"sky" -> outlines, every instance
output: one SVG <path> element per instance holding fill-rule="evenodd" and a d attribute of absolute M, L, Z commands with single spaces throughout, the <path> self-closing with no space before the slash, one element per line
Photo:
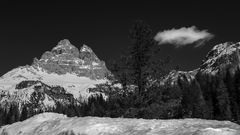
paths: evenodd
<path fill-rule="evenodd" d="M 240 13 L 236 3 L 206 3 L 198 1 L 182 3 L 164 3 L 160 1 L 156 2 L 150 1 L 141 2 L 137 1 L 120 2 L 114 1 L 110 2 L 104 1 L 98 2 L 88 1 L 76 3 L 55 1 L 57 2 L 11 2 L 1 3 L 0 16 L 1 14 L 0 29 L 0 59 L 1 63 L 0 70 L 0 76 L 14 68 L 32 63 L 34 57 L 40 58 L 44 52 L 52 49 L 61 39 L 69 39 L 72 44 L 79 48 L 84 44 L 92 48 L 95 53 L 101 60 L 108 61 L 112 59 L 118 58 L 123 50 L 127 49 L 130 44 L 129 33 L 129 29 L 135 20 L 143 20 L 148 24 L 156 35 L 156 39 L 159 43 L 162 57 L 169 55 L 173 63 L 179 66 L 181 70 L 192 70 L 198 67 L 210 49 L 217 44 L 230 41 L 235 42 L 240 41 L 239 33 L 240 29 Z M 185 35 L 189 37 L 181 37 Z"/>

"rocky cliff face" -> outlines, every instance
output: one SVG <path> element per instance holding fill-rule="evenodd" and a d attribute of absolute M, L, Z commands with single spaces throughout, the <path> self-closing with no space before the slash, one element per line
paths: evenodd
<path fill-rule="evenodd" d="M 79 101 L 73 97 L 73 95 L 67 92 L 63 87 L 59 86 L 50 86 L 39 81 L 27 80 L 28 81 L 23 81 L 16 85 L 15 89 L 17 90 L 15 92 L 10 94 L 11 93 L 6 92 L 6 93 L 1 92 L 1 107 L 5 108 L 6 106 L 7 108 L 10 103 L 12 104 L 16 104 L 21 108 L 23 108 L 23 106 L 28 106 L 26 107 L 30 108 L 35 111 L 45 111 L 49 109 L 53 108 L 59 103 L 63 105 L 78 104 Z"/>
<path fill-rule="evenodd" d="M 202 65 L 200 67 L 200 71 L 206 73 L 214 75 L 222 69 L 225 68 L 230 65 L 235 67 L 236 68 L 239 66 L 240 62 L 240 57 L 239 52 L 240 46 L 240 42 L 236 43 L 228 42 L 220 44 L 219 44 L 213 47 L 214 48 L 210 51 L 209 52 L 205 58 Z"/>
<path fill-rule="evenodd" d="M 107 69 L 105 65 L 105 62 L 100 60 L 95 54 L 92 50 L 92 49 L 85 45 L 82 46 L 80 50 L 71 44 L 69 40 L 65 39 L 59 42 L 58 45 L 51 50 L 44 53 L 39 60 L 35 58 L 33 64 L 34 67 L 40 67 L 45 70 L 49 73 L 55 73 L 60 75 L 68 73 L 75 74 L 78 76 L 83 76 L 88 77 L 92 79 L 104 79 L 109 71 Z"/>

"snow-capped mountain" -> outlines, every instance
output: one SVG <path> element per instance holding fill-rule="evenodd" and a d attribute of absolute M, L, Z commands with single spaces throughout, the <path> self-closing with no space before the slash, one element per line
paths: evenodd
<path fill-rule="evenodd" d="M 118 118 L 114 118 L 82 117 L 74 117 L 70 118 L 62 114 L 50 113 L 41 113 L 43 114 L 36 115 L 22 122 L 17 122 L 13 124 L 4 126 L 0 130 L 0 134 L 5 135 L 5 134 L 10 135 L 76 135 L 80 134 L 89 135 L 110 135 L 114 134 L 119 135 L 128 135 L 132 134 L 137 135 L 183 135 L 181 134 L 190 135 L 240 135 L 240 126 L 234 123 L 227 121 L 206 120 L 198 119 L 186 119 L 164 120 L 155 120 L 134 119 Z"/>
<path fill-rule="evenodd" d="M 172 71 L 163 79 L 162 84 L 166 84 L 166 82 L 169 84 L 173 85 L 177 85 L 179 81 L 179 80 L 184 81 L 188 83 L 191 83 L 195 78 L 196 80 L 196 75 L 204 75 L 213 76 L 224 73 L 226 76 L 226 70 L 232 69 L 230 70 L 233 75 L 235 71 L 240 68 L 240 42 L 236 43 L 228 42 L 225 43 L 219 44 L 213 47 L 208 53 L 199 68 L 196 69 L 191 71 L 178 71 L 174 70 Z"/>
<path fill-rule="evenodd" d="M 85 45 L 82 46 L 80 50 L 74 46 L 66 39 L 59 41 L 58 45 L 51 50 L 44 53 L 39 60 L 35 58 L 32 65 L 28 65 L 19 67 L 12 70 L 3 75 L 0 79 L 0 92 L 1 96 L 0 101 L 2 103 L 6 102 L 29 103 L 33 96 L 33 93 L 40 93 L 46 96 L 42 96 L 41 102 L 46 106 L 50 105 L 54 105 L 54 101 L 58 100 L 57 96 L 50 96 L 53 91 L 58 94 L 69 94 L 75 99 L 79 101 L 87 99 L 93 93 L 89 93 L 88 88 L 94 87 L 96 83 L 97 84 L 107 82 L 106 77 L 109 72 L 106 67 L 104 62 L 99 59 L 92 50 L 92 49 Z M 60 90 L 64 88 L 64 92 Z M 60 87 L 57 90 L 56 87 Z M 69 102 L 67 99 L 65 102 Z"/>
<path fill-rule="evenodd" d="M 228 42 L 220 44 L 219 44 L 213 47 L 213 48 L 207 55 L 203 63 L 200 67 L 200 71 L 205 73 L 209 73 L 214 74 L 218 72 L 221 68 L 225 68 L 226 66 L 231 65 L 237 67 L 238 67 L 240 63 L 239 59 L 240 60 L 239 50 L 240 48 L 240 42 L 236 43 Z"/>

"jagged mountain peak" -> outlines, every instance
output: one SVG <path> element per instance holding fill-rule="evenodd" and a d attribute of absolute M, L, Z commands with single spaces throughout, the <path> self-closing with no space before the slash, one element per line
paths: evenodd
<path fill-rule="evenodd" d="M 58 43 L 58 46 L 64 45 L 62 46 L 67 46 L 71 45 L 70 41 L 67 39 L 62 39 L 64 40 L 60 40 Z"/>
<path fill-rule="evenodd" d="M 80 50 L 80 52 L 88 52 L 92 53 L 93 52 L 91 48 L 85 44 L 84 43 Z"/>
<path fill-rule="evenodd" d="M 51 52 L 54 56 L 58 55 L 57 56 L 66 54 L 73 57 L 77 57 L 75 58 L 79 57 L 79 52 L 78 48 L 71 44 L 69 40 L 68 39 L 64 39 L 60 41 L 59 41 L 56 47 L 54 47 L 51 51 Z M 42 58 L 44 56 L 43 54 Z"/>
<path fill-rule="evenodd" d="M 78 48 L 71 44 L 69 40 L 65 39 L 64 39 L 59 42 L 58 43 L 56 47 L 55 47 L 50 51 L 46 51 L 39 60 L 35 59 L 34 58 L 33 66 L 38 68 L 39 67 L 40 67 L 50 73 L 64 74 L 69 73 L 73 73 L 79 76 L 83 76 L 92 78 L 93 79 L 101 79 L 105 78 L 108 71 L 103 60 L 102 62 L 96 55 L 91 48 L 86 45 L 83 45 L 80 50 L 80 52 Z"/>

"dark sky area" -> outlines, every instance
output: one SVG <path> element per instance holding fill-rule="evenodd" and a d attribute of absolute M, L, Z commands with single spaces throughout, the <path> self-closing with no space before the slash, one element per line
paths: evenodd
<path fill-rule="evenodd" d="M 149 24 L 155 33 L 168 29 L 195 26 L 201 30 L 205 29 L 216 36 L 202 47 L 195 48 L 191 45 L 177 48 L 171 45 L 161 45 L 162 55 L 170 55 L 174 64 L 179 65 L 181 70 L 191 70 L 197 68 L 207 53 L 214 45 L 222 42 L 231 41 L 235 42 L 240 41 L 239 33 L 240 29 L 240 12 L 237 3 L 200 3 L 200 1 L 195 1 L 191 3 L 173 3 L 151 2 L 146 0 L 145 2 L 118 2 L 114 1 L 110 2 L 102 2 L 95 3 L 91 1 L 87 3 L 79 1 L 79 3 L 55 2 L 42 3 L 40 2 L 15 2 L 1 3 L 0 16 L 1 14 L 0 25 L 0 59 L 1 63 L 0 70 L 0 76 L 15 67 L 31 64 L 34 57 L 39 58 L 45 51 L 50 50 L 55 46 L 60 39 L 69 39 L 71 43 L 79 48 L 84 44 L 86 44 L 91 47 L 100 59 L 107 61 L 111 58 L 117 58 L 120 54 L 122 50 L 126 49 L 130 44 L 128 36 L 130 28 L 134 20 L 140 19 Z"/>

